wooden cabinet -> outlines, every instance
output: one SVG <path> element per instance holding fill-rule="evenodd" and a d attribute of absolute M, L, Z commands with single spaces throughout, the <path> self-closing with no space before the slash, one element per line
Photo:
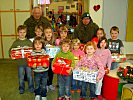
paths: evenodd
<path fill-rule="evenodd" d="M 2 45 L 1 41 L 2 43 L 1 37 L 0 35 L 0 58 L 2 58 L 2 46 L 1 43 Z"/>
<path fill-rule="evenodd" d="M 0 38 L 1 36 L 0 45 L 0 58 L 9 58 L 8 53 L 8 51 L 14 40 L 15 41 L 17 38 L 17 33 L 16 31 L 18 26 L 23 24 L 25 20 L 29 17 L 30 17 L 31 11 L 31 4 L 32 0 L 7 0 L 9 1 L 5 0 L 0 0 Z"/>
<path fill-rule="evenodd" d="M 8 53 L 9 49 L 13 43 L 16 39 L 16 37 L 14 36 L 3 36 L 2 39 L 3 44 L 4 58 L 9 58 L 9 51 Z"/>

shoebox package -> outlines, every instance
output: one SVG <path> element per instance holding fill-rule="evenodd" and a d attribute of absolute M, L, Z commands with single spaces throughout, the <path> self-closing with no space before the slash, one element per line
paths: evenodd
<path fill-rule="evenodd" d="M 91 68 L 91 70 L 87 68 L 77 68 L 73 70 L 73 79 L 86 82 L 95 83 L 96 83 L 96 79 L 98 72 L 97 70 L 92 70 Z"/>
<path fill-rule="evenodd" d="M 26 58 L 31 55 L 32 49 L 32 47 L 22 47 L 20 48 L 13 48 L 11 49 L 11 53 L 10 54 L 12 59 L 15 59 Z"/>
<path fill-rule="evenodd" d="M 112 62 L 122 62 L 126 61 L 126 55 L 122 54 L 112 54 Z"/>
<path fill-rule="evenodd" d="M 47 45 L 45 49 L 47 54 L 51 57 L 49 58 L 54 58 L 56 54 L 60 51 L 60 48 L 56 46 Z"/>
<path fill-rule="evenodd" d="M 66 72 L 68 71 L 66 70 L 69 70 L 72 62 L 72 60 L 64 59 L 66 58 L 61 58 L 57 57 L 53 65 L 54 69 L 53 72 L 57 74 L 60 74 L 68 76 L 70 74 Z"/>
<path fill-rule="evenodd" d="M 47 55 L 38 55 L 36 56 L 28 56 L 27 60 L 28 66 L 32 68 L 33 66 L 33 65 L 37 67 L 38 66 L 43 66 L 45 63 L 48 68 L 49 64 L 49 56 Z"/>

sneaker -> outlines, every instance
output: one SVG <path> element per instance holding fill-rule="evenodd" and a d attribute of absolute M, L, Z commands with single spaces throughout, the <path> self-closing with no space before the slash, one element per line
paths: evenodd
<path fill-rule="evenodd" d="M 47 98 L 46 97 L 42 97 L 42 100 L 47 100 Z"/>
<path fill-rule="evenodd" d="M 53 91 L 54 89 L 55 91 L 55 87 L 53 85 L 49 85 L 49 89 Z"/>
<path fill-rule="evenodd" d="M 77 89 L 76 92 L 79 93 L 80 93 L 80 89 Z"/>
<path fill-rule="evenodd" d="M 71 89 L 71 93 L 74 93 L 76 91 L 72 90 Z"/>
<path fill-rule="evenodd" d="M 66 97 L 68 98 L 65 98 L 65 100 L 71 100 L 70 97 Z"/>
<path fill-rule="evenodd" d="M 96 98 L 92 98 L 89 100 L 96 100 Z"/>
<path fill-rule="evenodd" d="M 102 95 L 98 95 L 97 98 L 98 100 L 102 100 Z"/>
<path fill-rule="evenodd" d="M 80 98 L 80 100 L 85 100 L 85 98 Z"/>
<path fill-rule="evenodd" d="M 56 99 L 58 100 L 63 100 L 65 98 L 60 97 L 58 98 Z"/>
<path fill-rule="evenodd" d="M 47 93 L 49 90 L 49 86 L 46 86 Z"/>
<path fill-rule="evenodd" d="M 35 98 L 35 100 L 40 100 L 40 95 L 36 95 Z"/>
<path fill-rule="evenodd" d="M 24 91 L 22 90 L 19 91 L 20 94 L 24 94 Z"/>

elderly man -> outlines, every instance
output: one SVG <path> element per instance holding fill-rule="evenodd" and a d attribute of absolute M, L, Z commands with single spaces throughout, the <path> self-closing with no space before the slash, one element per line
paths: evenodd
<path fill-rule="evenodd" d="M 74 30 L 73 38 L 77 38 L 80 39 L 81 43 L 85 44 L 89 41 L 95 36 L 96 36 L 96 30 L 99 28 L 98 25 L 93 22 L 91 18 L 89 13 L 87 12 L 85 12 L 81 17 L 81 22 L 79 24 Z"/>
<path fill-rule="evenodd" d="M 27 37 L 28 39 L 31 38 L 35 37 L 35 32 L 34 32 L 36 24 L 37 25 L 42 25 L 43 27 L 47 26 L 51 27 L 51 25 L 47 18 L 42 16 L 42 11 L 40 7 L 34 7 L 32 12 L 32 16 L 31 14 L 30 18 L 27 19 L 24 23 L 24 25 L 26 25 L 28 30 L 27 31 Z"/>

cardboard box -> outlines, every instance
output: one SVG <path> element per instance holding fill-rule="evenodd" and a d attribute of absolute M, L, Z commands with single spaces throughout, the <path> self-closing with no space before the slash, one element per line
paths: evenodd
<path fill-rule="evenodd" d="M 15 59 L 26 58 L 31 55 L 32 49 L 32 47 L 23 47 L 19 48 L 14 48 L 12 49 L 10 54 L 12 59 Z"/>
<path fill-rule="evenodd" d="M 54 58 L 56 55 L 60 50 L 60 48 L 56 46 L 46 46 L 46 53 L 51 57 L 49 58 Z"/>
<path fill-rule="evenodd" d="M 126 61 L 126 55 L 120 54 L 112 54 L 112 62 L 122 62 Z"/>
<path fill-rule="evenodd" d="M 95 83 L 96 83 L 96 79 L 98 74 L 98 71 L 94 70 L 90 70 L 86 68 L 85 69 L 83 68 L 77 68 L 79 69 L 74 69 L 73 72 L 73 79 L 86 82 Z"/>
<path fill-rule="evenodd" d="M 70 65 L 71 67 L 72 60 L 64 59 L 66 58 L 61 58 L 57 57 L 53 65 L 54 68 L 56 68 L 52 71 L 57 74 L 67 75 L 68 77 L 69 73 L 67 73 L 67 70 L 70 70 Z"/>
<path fill-rule="evenodd" d="M 32 68 L 33 66 L 33 65 L 37 67 L 38 66 L 43 66 L 44 64 L 48 65 L 46 66 L 49 67 L 49 56 L 47 55 L 39 55 L 35 56 L 28 56 L 27 60 L 28 66 Z"/>

